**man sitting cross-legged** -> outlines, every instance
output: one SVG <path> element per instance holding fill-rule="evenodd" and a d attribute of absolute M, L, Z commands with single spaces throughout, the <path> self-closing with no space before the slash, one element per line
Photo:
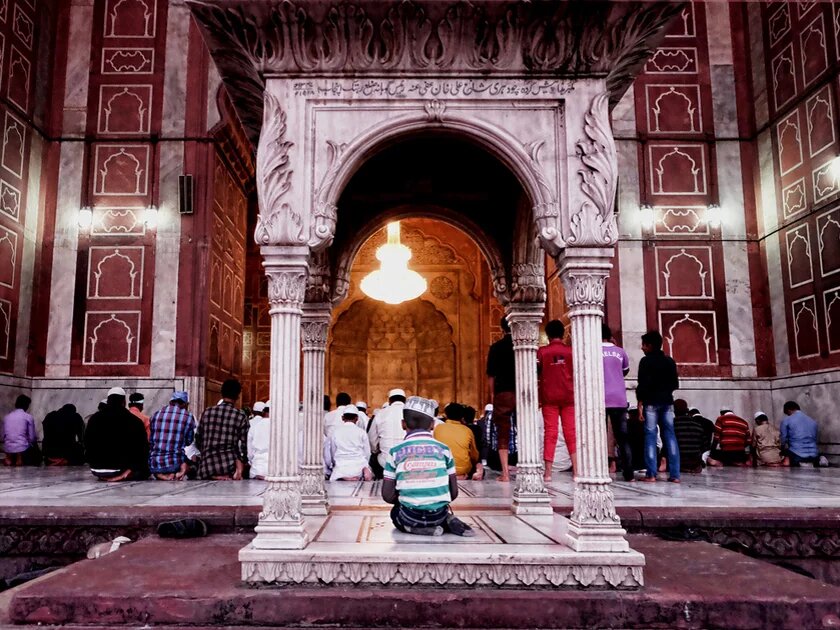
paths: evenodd
<path fill-rule="evenodd" d="M 335 428 L 331 436 L 326 439 L 324 450 L 324 460 L 325 472 L 331 481 L 339 480 L 356 481 L 362 478 L 366 481 L 373 480 L 373 474 L 368 465 L 370 457 L 370 446 L 367 433 L 356 424 L 359 418 L 358 408 L 351 404 L 344 407 L 342 411 L 342 424 Z"/>
<path fill-rule="evenodd" d="M 151 473 L 159 480 L 183 480 L 188 472 L 189 466 L 184 448 L 193 442 L 196 423 L 194 416 L 188 411 L 189 397 L 187 391 L 176 391 L 171 395 L 169 404 L 152 415 L 150 419 L 150 449 L 149 464 Z"/>
<path fill-rule="evenodd" d="M 196 434 L 195 443 L 202 456 L 198 470 L 198 479 L 225 479 L 242 480 L 248 459 L 247 454 L 247 443 L 249 424 L 246 414 L 235 406 L 241 392 L 241 385 L 237 380 L 229 379 L 224 382 L 221 389 L 222 401 L 216 405 L 205 410 L 200 420 Z"/>
<path fill-rule="evenodd" d="M 434 413 L 437 403 L 432 400 L 413 396 L 407 399 L 403 412 L 403 427 L 407 432 L 405 440 L 390 449 L 390 456 L 385 466 L 382 493 L 383 500 L 394 506 L 391 511 L 391 519 L 397 529 L 406 533 L 437 536 L 447 532 L 462 536 L 474 536 L 474 531 L 451 513 L 450 502 L 458 497 L 458 485 L 454 462 L 450 450 L 442 443 L 433 438 L 431 431 L 434 421 Z"/>

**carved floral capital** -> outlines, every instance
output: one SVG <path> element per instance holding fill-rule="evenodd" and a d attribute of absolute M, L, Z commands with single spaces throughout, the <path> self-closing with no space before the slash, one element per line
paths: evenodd
<path fill-rule="evenodd" d="M 269 481 L 263 497 L 263 508 L 259 518 L 260 522 L 269 521 L 299 521 L 301 517 L 301 494 L 297 479 L 293 481 Z"/>
<path fill-rule="evenodd" d="M 268 300 L 272 309 L 278 308 L 282 309 L 295 308 L 300 309 L 305 297 L 306 283 L 306 270 L 302 268 L 282 269 L 270 268 L 265 271 L 268 279 Z"/>
<path fill-rule="evenodd" d="M 512 269 L 511 298 L 513 302 L 544 302 L 546 298 L 546 291 L 544 265 L 537 263 L 518 263 L 513 265 Z"/>
<path fill-rule="evenodd" d="M 606 280 L 608 276 L 607 272 L 602 270 L 573 270 L 562 274 L 561 278 L 565 292 L 565 299 L 572 315 L 577 310 L 593 310 L 602 311 L 604 305 Z"/>
<path fill-rule="evenodd" d="M 571 517 L 572 521 L 582 524 L 610 525 L 611 526 L 620 525 L 620 519 L 615 511 L 613 493 L 608 483 L 579 483 L 576 486 L 574 495 L 573 510 Z"/>

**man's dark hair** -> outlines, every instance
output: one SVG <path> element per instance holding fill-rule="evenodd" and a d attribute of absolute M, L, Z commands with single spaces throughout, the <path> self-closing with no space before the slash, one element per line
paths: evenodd
<path fill-rule="evenodd" d="M 339 392 L 336 398 L 336 406 L 342 406 L 346 405 L 351 404 L 352 400 L 349 394 L 345 392 Z"/>
<path fill-rule="evenodd" d="M 129 396 L 129 407 L 140 407 L 144 406 L 145 399 L 143 395 L 139 393 L 134 393 Z"/>
<path fill-rule="evenodd" d="M 800 406 L 794 401 L 788 401 L 784 403 L 783 410 L 786 414 L 789 411 L 796 411 L 800 410 Z"/>
<path fill-rule="evenodd" d="M 239 381 L 235 379 L 229 379 L 224 381 L 221 388 L 221 394 L 223 398 L 235 400 L 239 398 L 242 390 L 242 387 Z"/>
<path fill-rule="evenodd" d="M 769 420 L 766 414 L 761 414 L 756 417 L 755 418 L 755 423 L 758 424 L 762 424 L 769 421 Z"/>
<path fill-rule="evenodd" d="M 444 412 L 447 418 L 453 420 L 462 420 L 464 416 L 464 407 L 460 404 L 456 402 L 451 402 L 444 407 Z"/>
<path fill-rule="evenodd" d="M 641 337 L 642 343 L 647 345 L 656 350 L 660 350 L 662 347 L 663 340 L 661 335 L 658 331 L 654 330 L 650 330 Z"/>
<path fill-rule="evenodd" d="M 31 403 L 31 399 L 27 396 L 22 394 L 17 396 L 15 404 L 15 409 L 20 409 L 26 411 L 29 407 Z"/>
<path fill-rule="evenodd" d="M 500 325 L 504 333 L 507 334 L 511 332 L 510 326 L 508 321 L 506 317 L 504 315 L 500 320 Z"/>
<path fill-rule="evenodd" d="M 389 403 L 401 402 L 404 403 L 406 402 L 406 397 L 401 395 L 394 395 L 389 397 Z"/>
<path fill-rule="evenodd" d="M 610 341 L 612 338 L 612 332 L 610 328 L 607 324 L 603 323 L 602 326 L 602 341 Z"/>
<path fill-rule="evenodd" d="M 463 422 L 466 424 L 471 424 L 475 420 L 477 413 L 476 409 L 471 406 L 465 406 L 464 411 Z"/>
<path fill-rule="evenodd" d="M 330 411 L 331 407 L 331 401 L 330 396 L 325 394 L 323 397 L 323 410 L 326 412 Z"/>
<path fill-rule="evenodd" d="M 559 320 L 550 320 L 546 326 L 545 331 L 549 339 L 562 339 L 565 333 L 565 327 L 563 323 Z"/>
<path fill-rule="evenodd" d="M 403 412 L 403 417 L 407 430 L 430 429 L 434 421 L 434 419 L 421 412 L 409 409 L 405 409 Z"/>
<path fill-rule="evenodd" d="M 107 401 L 108 405 L 114 406 L 125 407 L 126 401 L 126 397 L 122 395 L 118 394 L 112 394 L 107 396 Z"/>

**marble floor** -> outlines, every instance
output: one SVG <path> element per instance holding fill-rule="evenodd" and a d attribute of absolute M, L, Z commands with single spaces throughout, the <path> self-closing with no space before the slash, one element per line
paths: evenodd
<path fill-rule="evenodd" d="M 152 481 L 111 484 L 95 480 L 86 468 L 0 468 L 0 507 L 96 507 L 259 506 L 266 484 L 262 481 L 196 481 L 170 482 Z M 809 507 L 840 508 L 840 468 L 803 469 L 734 469 L 708 470 L 698 475 L 684 475 L 682 483 L 678 485 L 662 481 L 657 484 L 617 482 L 612 485 L 617 507 L 642 507 L 776 508 Z M 456 510 L 473 509 L 506 509 L 510 504 L 513 485 L 489 479 L 481 482 L 461 482 L 461 495 L 453 505 Z M 336 482 L 327 484 L 331 506 L 346 508 L 386 508 L 380 498 L 380 482 Z M 572 508 L 573 484 L 569 473 L 557 473 L 548 488 L 554 506 Z"/>

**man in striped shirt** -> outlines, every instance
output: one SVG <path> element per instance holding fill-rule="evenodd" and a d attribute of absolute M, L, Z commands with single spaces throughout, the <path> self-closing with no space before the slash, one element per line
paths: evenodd
<path fill-rule="evenodd" d="M 714 430 L 715 444 L 707 460 L 708 466 L 748 466 L 752 460 L 746 450 L 751 440 L 751 432 L 749 424 L 743 419 L 734 414 L 731 410 L 722 409 L 721 414 L 716 421 Z"/>
<path fill-rule="evenodd" d="M 391 519 L 397 529 L 406 533 L 437 536 L 447 532 L 462 536 L 474 536 L 473 530 L 453 515 L 449 503 L 458 496 L 458 486 L 454 460 L 448 447 L 433 438 L 431 431 L 434 421 L 435 401 L 415 396 L 407 399 L 403 412 L 403 427 L 407 432 L 405 440 L 390 449 L 390 456 L 385 466 L 382 493 L 383 499 L 394 506 L 391 511 Z"/>
<path fill-rule="evenodd" d="M 188 411 L 189 399 L 188 392 L 178 391 L 172 394 L 169 404 L 150 417 L 150 447 L 149 464 L 151 473 L 159 480 L 183 480 L 187 474 L 188 466 L 184 448 L 193 442 L 196 423 L 194 416 Z"/>

